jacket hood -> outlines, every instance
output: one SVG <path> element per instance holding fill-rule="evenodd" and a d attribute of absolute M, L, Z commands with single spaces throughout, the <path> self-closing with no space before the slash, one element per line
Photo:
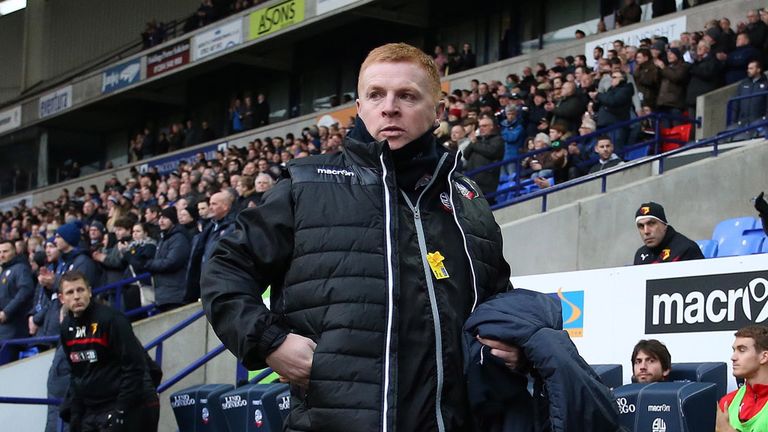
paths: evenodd
<path fill-rule="evenodd" d="M 8 269 L 15 265 L 19 264 L 27 266 L 29 266 L 29 264 L 25 256 L 23 255 L 16 255 L 15 257 L 10 260 L 5 264 L 2 266 L 4 269 Z"/>
<path fill-rule="evenodd" d="M 67 262 L 70 262 L 80 255 L 84 255 L 89 256 L 88 251 L 79 247 L 74 247 L 70 252 L 61 254 L 62 259 Z"/>

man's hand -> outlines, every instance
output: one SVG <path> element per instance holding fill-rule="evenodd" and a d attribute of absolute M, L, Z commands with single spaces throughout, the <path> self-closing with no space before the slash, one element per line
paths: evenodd
<path fill-rule="evenodd" d="M 738 432 L 733 428 L 732 428 L 729 421 L 728 408 L 728 403 L 726 402 L 723 410 L 720 409 L 719 405 L 717 406 L 716 427 L 716 432 Z"/>
<path fill-rule="evenodd" d="M 482 344 L 491 348 L 490 353 L 495 356 L 503 360 L 505 365 L 510 369 L 514 370 L 521 366 L 521 355 L 519 347 L 502 342 L 490 339 L 487 339 L 477 336 L 478 341 Z"/>
<path fill-rule="evenodd" d="M 662 60 L 657 58 L 658 59 L 654 59 L 654 63 L 658 68 L 663 69 L 666 67 L 666 66 Z"/>
<path fill-rule="evenodd" d="M 34 318 L 33 316 L 29 316 L 28 321 L 28 325 L 29 333 L 32 337 L 33 336 L 37 333 L 39 327 L 34 323 Z"/>
<path fill-rule="evenodd" d="M 102 263 L 106 257 L 106 254 L 100 251 L 94 251 L 92 254 L 92 259 L 97 262 Z"/>
<path fill-rule="evenodd" d="M 313 355 L 316 347 L 316 343 L 310 339 L 296 334 L 290 333 L 286 338 L 282 344 L 271 354 L 266 358 L 266 362 L 272 369 L 289 382 L 304 388 L 308 388 L 310 373 L 312 366 Z"/>
<path fill-rule="evenodd" d="M 6 322 L 7 321 L 7 317 L 4 311 L 0 311 L 0 324 L 2 324 Z"/>
<path fill-rule="evenodd" d="M 41 267 L 39 273 L 38 278 L 38 282 L 43 286 L 47 288 L 52 288 L 54 281 L 54 274 L 45 267 Z"/>
<path fill-rule="evenodd" d="M 726 60 L 728 56 L 726 53 L 722 52 L 718 52 L 716 55 L 716 58 L 721 61 L 725 61 Z"/>

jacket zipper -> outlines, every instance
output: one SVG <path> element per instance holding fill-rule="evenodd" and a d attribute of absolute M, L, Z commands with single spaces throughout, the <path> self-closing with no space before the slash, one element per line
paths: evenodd
<path fill-rule="evenodd" d="M 429 264 L 427 260 L 427 249 L 425 237 L 420 211 L 420 200 L 433 183 L 447 155 L 444 155 L 438 164 L 434 174 L 429 182 L 424 188 L 417 199 L 416 204 L 413 205 L 405 192 L 401 191 L 405 201 L 413 213 L 420 253 L 424 270 L 433 321 L 435 336 L 436 366 L 437 370 L 436 403 L 435 409 L 438 432 L 444 432 L 445 428 L 441 405 L 442 403 L 442 392 L 444 384 L 443 348 L 442 343 L 441 324 L 438 307 L 437 306 L 436 293 Z"/>
<path fill-rule="evenodd" d="M 453 217 L 457 227 L 462 237 L 464 250 L 469 264 L 474 297 L 473 304 L 471 310 L 472 313 L 477 306 L 478 299 L 478 295 L 476 275 L 469 250 L 466 235 L 461 225 L 458 220 L 457 212 L 458 208 L 454 201 L 454 188 L 452 182 L 452 176 L 457 167 L 459 158 L 462 156 L 460 150 L 456 155 L 453 166 L 448 174 L 448 178 L 449 200 L 453 209 Z"/>
<path fill-rule="evenodd" d="M 382 169 L 382 181 L 384 189 L 385 209 L 387 273 L 387 286 L 388 290 L 387 301 L 387 327 L 385 341 L 384 372 L 383 392 L 382 423 L 384 432 L 388 432 L 388 417 L 387 412 L 389 408 L 388 400 L 390 389 L 390 356 L 393 321 L 393 305 L 394 285 L 392 260 L 393 256 L 392 237 L 392 215 L 390 191 L 387 185 L 387 178 L 388 172 L 382 152 L 380 158 Z"/>

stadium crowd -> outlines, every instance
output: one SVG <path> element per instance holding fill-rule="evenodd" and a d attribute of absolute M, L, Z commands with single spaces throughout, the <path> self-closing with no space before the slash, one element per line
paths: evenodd
<path fill-rule="evenodd" d="M 768 52 L 768 11 L 761 9 L 747 11 L 746 21 L 733 26 L 727 18 L 711 19 L 700 32 L 684 32 L 678 41 L 660 37 L 642 39 L 638 47 L 616 40 L 611 49 L 595 48 L 590 58 L 583 54 L 556 58 L 551 66 L 541 63 L 507 75 L 504 81 L 472 82 L 469 89 L 457 89 L 444 97 L 445 114 L 435 133 L 443 145 L 465 151 L 465 169 L 472 170 L 535 150 L 549 150 L 521 159 L 519 169 L 514 163 L 475 175 L 485 193 L 496 191 L 500 173 L 508 178 L 515 172 L 518 179 L 532 178 L 541 188 L 619 164 L 633 145 L 653 138 L 656 129 L 650 120 L 615 130 L 607 136 L 597 136 L 594 132 L 614 124 L 657 112 L 695 118 L 696 97 L 728 84 L 742 82 L 737 94 L 744 95 L 764 91 L 766 82 L 762 65 Z M 130 157 L 133 161 L 207 141 L 218 135 L 203 121 L 200 126 L 188 121 L 173 124 L 156 134 L 146 130 L 136 135 L 130 146 Z M 231 99 L 221 135 L 229 135 L 265 125 L 269 119 L 269 106 L 262 92 L 255 99 L 249 94 Z M 459 52 L 454 44 L 434 46 L 433 57 L 442 75 L 473 68 L 478 63 L 469 43 L 463 43 Z M 767 107 L 765 98 L 743 99 L 736 107 L 734 118 L 738 124 L 745 124 L 765 117 Z M 664 119 L 661 126 L 667 128 L 681 125 L 682 121 Z M 492 126 L 485 130 L 479 127 L 482 116 L 491 118 Z M 602 140 L 610 140 L 610 148 L 603 147 L 601 156 L 596 144 Z"/>

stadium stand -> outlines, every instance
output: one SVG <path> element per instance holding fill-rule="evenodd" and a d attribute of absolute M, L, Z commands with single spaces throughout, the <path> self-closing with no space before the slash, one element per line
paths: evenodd
<path fill-rule="evenodd" d="M 327 125 L 313 125 L 284 134 L 266 136 L 263 127 L 270 123 L 270 107 L 254 108 L 254 103 L 266 103 L 257 86 L 245 86 L 221 108 L 215 132 L 203 121 L 164 121 L 171 118 L 204 118 L 202 113 L 192 113 L 187 109 L 166 115 L 152 127 L 132 129 L 125 160 L 133 164 L 129 176 L 109 178 L 103 185 L 87 182 L 63 189 L 58 199 L 21 203 L 3 213 L 0 228 L 2 238 L 16 241 L 17 253 L 27 256 L 34 271 L 57 263 L 45 254 L 47 241 L 64 225 L 80 220 L 81 248 L 99 262 L 104 272 L 112 271 L 125 278 L 132 274 L 123 256 L 160 240 L 157 218 L 164 209 L 175 209 L 180 227 L 190 239 L 206 240 L 202 235 L 213 224 L 259 202 L 261 195 L 286 175 L 285 166 L 291 159 L 338 151 L 350 126 L 346 119 Z M 477 88 L 459 89 L 445 93 L 446 115 L 436 133 L 441 144 L 453 149 L 474 144 L 477 119 L 487 114 L 495 119 L 510 156 L 496 161 L 501 166 L 517 165 L 512 174 L 505 174 L 495 188 L 497 204 L 587 175 L 598 159 L 594 151 L 594 141 L 610 124 L 625 120 L 630 124 L 608 132 L 614 141 L 624 140 L 622 159 L 630 161 L 674 149 L 691 137 L 691 123 L 665 128 L 661 122 L 686 121 L 682 118 L 660 117 L 658 113 L 684 114 L 691 106 L 678 107 L 663 105 L 659 96 L 665 86 L 663 70 L 669 70 L 669 57 L 697 64 L 695 45 L 702 40 L 726 53 L 726 32 L 717 24 L 708 23 L 697 32 L 691 32 L 687 41 L 656 39 L 641 41 L 637 47 L 627 46 L 597 62 L 597 71 L 589 72 L 590 60 L 581 55 L 557 57 L 549 66 L 541 65 L 477 84 Z M 711 239 L 698 243 L 707 258 L 768 252 L 768 243 L 756 230 L 754 217 L 724 221 L 716 227 Z M 521 166 L 533 144 L 533 137 L 542 131 L 550 141 L 567 145 L 565 163 L 554 162 L 535 171 L 552 170 L 539 184 Z M 613 122 L 606 122 L 606 102 L 602 100 L 604 116 L 600 116 L 601 95 L 611 94 L 611 74 L 615 71 L 624 75 L 635 96 Z M 646 88 L 632 49 L 649 50 L 651 74 L 659 74 L 657 82 Z M 30 173 L 19 170 L 6 179 L 6 186 L 0 192 L 23 192 L 31 188 Z M 208 208 L 213 195 L 231 189 L 231 210 L 220 216 L 213 215 Z M 681 387 L 673 395 L 687 413 L 700 403 L 692 387 Z M 78 158 L 62 165 L 55 180 L 75 179 L 82 175 Z M 196 388 L 172 395 L 171 399 L 185 395 L 198 398 L 206 391 L 213 400 L 228 387 L 219 385 L 211 388 Z M 244 137 L 250 131 L 246 145 L 210 150 L 216 138 Z M 186 431 L 185 422 L 206 419 L 202 405 L 187 413 L 177 413 L 178 426 Z M 138 225 L 150 236 L 126 238 L 115 233 L 121 224 Z M 173 158 L 171 170 L 158 163 L 148 163 L 146 172 L 138 169 L 140 161 L 166 154 Z M 637 404 L 654 404 L 673 393 L 654 394 L 638 392 Z M 264 413 L 264 424 L 276 424 L 283 407 Z M 231 13 L 237 14 L 261 2 L 235 2 Z M 658 106 L 643 106 L 651 95 L 644 93 L 643 101 L 636 97 L 640 91 L 653 91 Z M 616 369 L 605 369 L 606 380 L 615 384 Z M 109 267 L 104 259 L 112 254 L 118 257 L 116 267 Z M 645 142 L 655 134 L 665 137 L 654 146 Z M 264 392 L 267 388 L 247 387 L 234 392 Z M 521 127 L 523 140 L 512 139 L 512 129 Z M 461 64 L 460 54 L 456 53 L 445 61 Z M 117 305 L 135 301 L 126 292 Z M 680 430 L 698 430 L 680 419 Z M 152 37 L 147 48 L 157 45 L 164 37 Z M 725 71 L 711 80 L 718 89 Z M 335 109 L 343 101 L 338 96 L 328 104 Z M 267 392 L 275 406 L 275 386 Z M 198 21 L 189 31 L 212 23 Z M 714 393 L 709 387 L 695 388 L 697 392 Z M 541 154 L 552 152 L 558 146 L 550 144 Z M 44 297 L 46 293 L 41 285 L 35 298 Z M 690 82 L 683 92 L 696 93 Z M 248 411 L 243 418 L 254 419 L 254 412 Z M 110 283 L 105 276 L 95 286 Z M 639 416 L 633 425 L 648 421 Z M 194 154 L 180 157 L 182 149 Z M 249 402 L 261 398 L 247 395 Z M 590 136 L 587 127 L 595 122 Z M 675 422 L 684 413 L 675 413 Z M 187 257 L 185 267 L 193 264 Z"/>

